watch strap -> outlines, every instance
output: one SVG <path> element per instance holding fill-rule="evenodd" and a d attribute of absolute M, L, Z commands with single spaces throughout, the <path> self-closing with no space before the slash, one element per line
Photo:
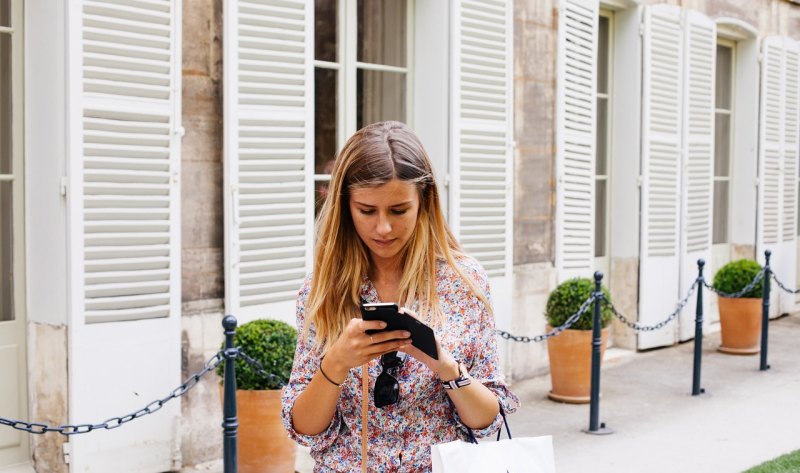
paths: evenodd
<path fill-rule="evenodd" d="M 458 377 L 452 380 L 448 381 L 441 381 L 443 387 L 447 390 L 452 390 L 467 386 L 471 384 L 472 380 L 469 376 L 465 375 L 465 371 L 462 364 L 459 363 L 458 368 L 459 372 Z"/>

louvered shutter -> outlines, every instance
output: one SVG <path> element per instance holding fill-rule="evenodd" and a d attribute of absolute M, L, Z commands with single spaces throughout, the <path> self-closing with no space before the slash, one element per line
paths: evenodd
<path fill-rule="evenodd" d="M 757 235 L 757 256 L 762 263 L 764 250 L 769 248 L 773 253 L 771 264 L 773 272 L 790 287 L 796 284 L 796 223 L 798 146 L 798 44 L 790 39 L 781 37 L 769 37 L 764 39 L 762 49 L 761 107 L 760 114 L 758 212 Z M 775 298 L 777 310 L 770 312 L 774 315 L 794 309 L 794 298 L 782 293 L 779 298 Z"/>
<path fill-rule="evenodd" d="M 312 162 L 313 158 L 313 3 L 309 0 L 232 0 L 225 3 L 225 229 L 226 311 L 241 318 L 268 317 L 292 319 L 295 297 L 306 273 L 311 267 L 313 236 Z"/>
<path fill-rule="evenodd" d="M 181 13 L 179 0 L 115 0 L 67 2 L 68 69 L 69 203 L 71 287 L 70 335 L 70 423 L 79 423 L 106 418 L 143 407 L 142 400 L 164 397 L 164 389 L 180 381 L 180 187 Z M 73 469 L 84 472 L 154 472 L 174 469 L 180 405 L 176 404 L 114 436 L 71 440 Z M 148 444 L 147 455 L 136 455 L 136 448 Z"/>
<path fill-rule="evenodd" d="M 492 277 L 510 276 L 512 261 L 512 170 L 511 166 L 513 134 L 511 118 L 513 110 L 512 95 L 512 71 L 511 0 L 476 1 L 461 0 L 454 3 L 454 43 L 452 89 L 453 97 L 452 108 L 451 215 L 450 222 L 465 250 L 479 261 Z"/>
<path fill-rule="evenodd" d="M 557 151 L 556 155 L 557 177 L 556 244 L 556 264 L 559 282 L 576 276 L 591 277 L 594 265 L 594 215 L 595 207 L 594 188 L 595 166 L 597 29 L 599 14 L 598 2 L 590 0 L 562 0 L 559 11 L 557 74 Z"/>
<path fill-rule="evenodd" d="M 679 292 L 680 236 L 680 192 L 681 146 L 683 59 L 683 39 L 680 8 L 666 5 L 655 5 L 647 8 L 645 14 L 643 50 L 642 180 L 641 197 L 639 323 L 647 325 L 659 322 L 675 307 Z M 675 340 L 675 325 L 671 324 L 657 331 L 638 333 L 638 348 L 643 349 L 672 344 Z"/>
<path fill-rule="evenodd" d="M 84 309 L 87 323 L 129 320 L 169 316 L 175 294 L 170 286 L 179 279 L 179 242 L 176 231 L 179 224 L 174 178 L 177 174 L 179 159 L 173 136 L 175 88 L 180 86 L 174 79 L 170 2 L 143 4 L 132 0 L 114 3 L 86 1 L 83 5 L 82 125 L 83 160 L 82 175 L 84 266 Z"/>
<path fill-rule="evenodd" d="M 684 147 L 681 238 L 682 259 L 681 264 L 680 289 L 681 297 L 688 292 L 697 275 L 697 260 L 702 258 L 710 265 L 712 242 L 714 157 L 714 111 L 716 35 L 716 26 L 713 21 L 698 12 L 687 10 L 684 31 L 684 49 L 683 142 Z M 680 315 L 680 340 L 693 339 L 696 302 L 696 294 Z M 707 296 L 703 301 L 706 309 L 710 306 Z M 711 267 L 704 274 L 711 275 Z"/>

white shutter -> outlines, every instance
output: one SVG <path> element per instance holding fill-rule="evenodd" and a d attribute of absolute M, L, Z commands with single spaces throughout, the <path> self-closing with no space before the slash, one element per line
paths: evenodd
<path fill-rule="evenodd" d="M 594 215 L 595 207 L 594 188 L 595 166 L 597 33 L 599 14 L 598 2 L 591 0 L 562 0 L 559 12 L 557 74 L 557 149 L 556 156 L 557 178 L 556 243 L 556 266 L 560 282 L 575 276 L 591 277 L 594 264 Z"/>
<path fill-rule="evenodd" d="M 681 146 L 683 59 L 683 38 L 680 8 L 666 5 L 656 5 L 647 8 L 645 14 L 643 52 L 642 178 L 641 199 L 639 324 L 649 325 L 659 322 L 675 308 L 679 292 L 680 228 L 680 196 Z M 657 331 L 639 333 L 638 348 L 643 349 L 672 344 L 675 340 L 675 325 L 671 324 Z"/>
<path fill-rule="evenodd" d="M 294 300 L 306 273 L 311 267 L 313 236 L 313 94 L 313 3 L 309 0 L 232 0 L 225 3 L 225 113 L 225 257 L 226 311 L 242 318 L 265 317 L 293 317 Z"/>
<path fill-rule="evenodd" d="M 773 254 L 771 261 L 772 270 L 784 283 L 792 287 L 796 284 L 796 224 L 798 153 L 798 75 L 798 44 L 789 38 L 779 37 L 764 38 L 762 49 L 762 64 L 759 159 L 758 215 L 757 232 L 757 256 L 762 263 L 764 250 L 770 249 Z M 791 295 L 781 293 L 780 297 L 774 297 L 776 309 L 772 314 L 793 311 L 795 303 Z"/>
<path fill-rule="evenodd" d="M 86 0 L 67 3 L 68 70 L 69 204 L 71 291 L 70 330 L 70 423 L 95 422 L 143 407 L 143 400 L 163 397 L 165 392 L 180 381 L 180 269 L 180 199 L 181 3 L 177 0 L 117 0 L 113 2 Z M 164 407 L 158 415 L 139 419 L 117 435 L 70 440 L 73 471 L 86 472 L 155 472 L 175 469 L 180 403 Z"/>
<path fill-rule="evenodd" d="M 685 68 L 684 72 L 683 141 L 684 150 L 681 235 L 682 239 L 680 287 L 680 297 L 684 297 L 697 275 L 697 260 L 702 258 L 710 266 L 712 241 L 715 117 L 714 112 L 715 80 L 716 24 L 709 18 L 695 11 L 686 10 L 684 36 Z M 696 301 L 696 294 L 680 315 L 680 340 L 693 339 Z M 704 299 L 704 314 L 709 314 L 709 297 Z M 703 274 L 710 276 L 712 268 L 708 267 Z"/>
<path fill-rule="evenodd" d="M 512 116 L 512 29 L 510 0 L 492 0 L 488 1 L 460 0 L 454 4 L 454 44 L 452 87 L 453 96 L 451 122 L 452 138 L 451 187 L 451 225 L 465 250 L 479 261 L 492 277 L 510 276 L 512 269 L 512 143 L 513 139 Z"/>
<path fill-rule="evenodd" d="M 777 256 L 781 259 L 781 264 L 779 276 L 788 287 L 797 288 L 797 241 L 798 173 L 798 155 L 800 144 L 798 125 L 800 120 L 798 113 L 800 109 L 800 101 L 798 96 L 800 83 L 800 72 L 798 68 L 800 60 L 800 44 L 788 38 L 785 40 L 784 61 L 784 97 L 783 101 L 784 111 L 783 160 L 782 233 L 781 254 Z M 794 295 L 782 291 L 780 309 L 782 313 L 793 313 L 796 308 L 796 299 Z"/>
<path fill-rule="evenodd" d="M 179 156 L 174 147 L 174 101 L 181 98 L 173 89 L 181 85 L 174 80 L 173 57 L 172 12 L 168 1 L 145 4 L 134 1 L 107 2 L 87 1 L 83 3 L 83 53 L 82 76 L 83 164 L 82 168 L 84 297 L 86 322 L 104 322 L 169 316 L 175 294 L 171 285 L 179 279 L 179 240 L 175 231 L 180 224 L 176 208 L 178 194 L 172 178 L 177 176 Z"/>

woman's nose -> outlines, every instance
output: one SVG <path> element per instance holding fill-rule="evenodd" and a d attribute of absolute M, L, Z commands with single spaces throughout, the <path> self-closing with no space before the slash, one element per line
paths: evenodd
<path fill-rule="evenodd" d="M 378 220 L 377 227 L 377 232 L 382 235 L 390 233 L 392 228 L 388 216 L 384 215 L 380 215 Z"/>

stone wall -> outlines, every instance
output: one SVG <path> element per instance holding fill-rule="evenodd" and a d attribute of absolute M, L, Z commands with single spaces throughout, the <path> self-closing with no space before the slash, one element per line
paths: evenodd
<path fill-rule="evenodd" d="M 186 132 L 182 142 L 182 308 L 182 378 L 201 370 L 206 360 L 218 350 L 223 339 L 221 325 L 224 295 L 223 236 L 223 104 L 222 81 L 223 76 L 222 29 L 223 0 L 183 0 L 183 87 L 182 120 Z M 218 378 L 210 374 L 182 398 L 181 452 L 183 465 L 195 465 L 222 457 L 221 407 Z"/>
<path fill-rule="evenodd" d="M 514 36 L 515 61 L 514 91 L 515 103 L 514 124 L 515 128 L 514 211 L 514 265 L 520 265 L 554 261 L 555 171 L 555 130 L 557 7 L 557 0 L 519 0 L 514 2 Z"/>

